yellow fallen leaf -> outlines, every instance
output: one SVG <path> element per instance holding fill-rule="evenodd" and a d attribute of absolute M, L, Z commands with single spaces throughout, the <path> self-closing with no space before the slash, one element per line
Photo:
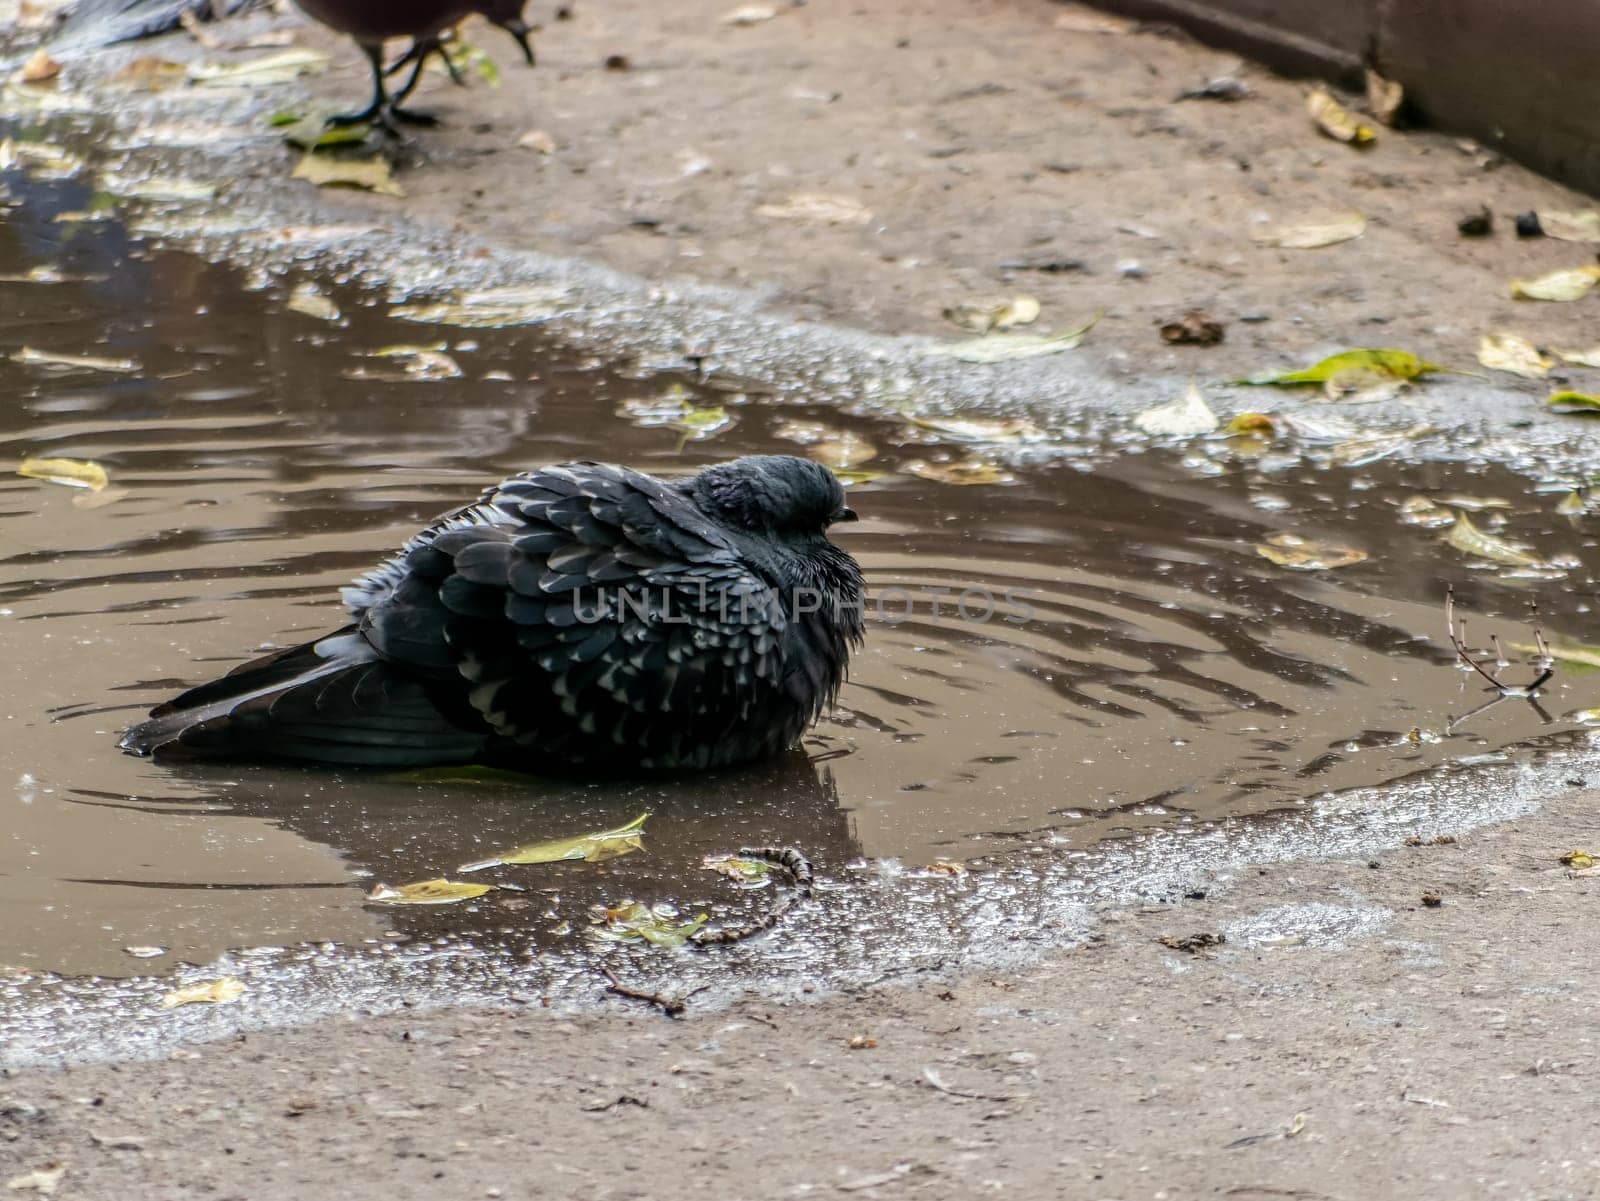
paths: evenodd
<path fill-rule="evenodd" d="M 1286 373 L 1256 375 L 1236 382 L 1251 385 L 1325 385 L 1329 380 L 1343 372 L 1360 369 L 1383 373 L 1400 380 L 1411 380 L 1430 373 L 1448 370 L 1440 365 L 1426 361 L 1407 351 L 1391 349 L 1358 349 L 1336 353 L 1305 369 Z"/>
<path fill-rule="evenodd" d="M 1292 249 L 1318 248 L 1347 241 L 1362 236 L 1366 227 L 1366 218 L 1361 214 L 1354 212 L 1322 222 L 1277 226 L 1252 234 L 1252 240 L 1260 244 Z"/>
<path fill-rule="evenodd" d="M 1456 515 L 1447 508 L 1424 496 L 1412 496 L 1400 505 L 1401 521 L 1424 528 L 1444 528 L 1454 523 Z"/>
<path fill-rule="evenodd" d="M 1573 413 L 1600 411 L 1600 394 L 1588 393 L 1572 390 L 1563 390 L 1552 394 L 1546 401 L 1546 405 L 1558 411 Z"/>
<path fill-rule="evenodd" d="M 1268 536 L 1254 548 L 1257 554 L 1279 566 L 1294 570 L 1307 571 L 1329 570 L 1365 562 L 1369 557 L 1366 551 L 1345 545 L 1321 542 L 1290 533 L 1277 533 Z"/>
<path fill-rule="evenodd" d="M 1600 279 L 1600 265 L 1558 270 L 1531 280 L 1514 280 L 1511 285 L 1512 298 L 1565 302 L 1575 301 L 1586 296 Z"/>
<path fill-rule="evenodd" d="M 527 844 L 498 854 L 491 858 L 463 865 L 457 870 L 469 872 L 506 864 L 538 864 L 577 860 L 589 862 L 600 862 L 643 849 L 642 838 L 644 825 L 649 815 L 643 814 L 621 827 L 609 830 L 562 839 Z"/>
<path fill-rule="evenodd" d="M 943 315 L 956 324 L 980 334 L 995 330 L 1007 330 L 1016 326 L 1034 323 L 1041 314 L 1041 306 L 1037 299 L 1024 295 L 1002 303 L 990 306 L 967 304 L 949 306 L 943 310 Z"/>
<path fill-rule="evenodd" d="M 108 474 L 102 466 L 94 462 L 59 458 L 30 458 L 22 461 L 17 470 L 17 475 L 97 492 L 106 488 L 109 482 Z"/>
<path fill-rule="evenodd" d="M 1459 513 L 1446 539 L 1448 544 L 1468 555 L 1507 566 L 1522 567 L 1545 567 L 1544 561 L 1511 543 L 1481 530 L 1463 513 Z"/>
<path fill-rule="evenodd" d="M 1597 862 L 1596 857 L 1582 849 L 1575 849 L 1560 856 L 1558 862 L 1575 870 L 1586 870 L 1595 866 Z"/>
<path fill-rule="evenodd" d="M 135 373 L 141 370 L 141 366 L 136 360 L 77 355 L 43 351 L 30 347 L 23 347 L 11 355 L 11 360 L 16 363 L 53 369 L 97 371 L 107 373 L 124 374 Z"/>
<path fill-rule="evenodd" d="M 1600 209 L 1570 211 L 1537 211 L 1537 216 L 1540 227 L 1547 236 L 1562 240 L 1578 242 L 1600 242 Z"/>
<path fill-rule="evenodd" d="M 321 320 L 332 322 L 338 321 L 341 315 L 337 305 L 314 285 L 308 282 L 297 285 L 292 291 L 286 306 L 292 311 Z"/>
<path fill-rule="evenodd" d="M 1573 489 L 1564 495 L 1554 508 L 1556 513 L 1565 516 L 1574 516 L 1583 514 L 1587 507 L 1587 502 L 1582 492 Z"/>
<path fill-rule="evenodd" d="M 180 63 L 151 56 L 144 56 L 133 60 L 112 76 L 108 82 L 114 86 L 129 88 L 140 88 L 153 91 L 169 88 L 183 81 L 186 75 L 186 68 Z"/>
<path fill-rule="evenodd" d="M 201 982 L 185 986 L 168 993 L 161 1000 L 162 1008 L 170 1009 L 193 1003 L 228 1003 L 236 1000 L 246 992 L 246 986 L 235 978 L 223 978 L 218 980 Z"/>
<path fill-rule="evenodd" d="M 451 881 L 442 877 L 399 886 L 378 883 L 366 896 L 369 901 L 386 904 L 409 905 L 429 905 L 448 904 L 481 896 L 495 889 L 493 885 Z"/>
<path fill-rule="evenodd" d="M 1204 399 L 1195 383 L 1191 381 L 1183 397 L 1141 412 L 1134 419 L 1134 424 L 1145 433 L 1157 436 L 1188 437 L 1213 432 L 1219 423 L 1217 416 Z"/>
<path fill-rule="evenodd" d="M 341 186 L 367 190 L 380 194 L 403 197 L 407 194 L 393 179 L 391 163 L 381 156 L 368 159 L 344 159 L 308 152 L 301 159 L 292 173 L 293 178 L 305 180 L 319 186 Z"/>
<path fill-rule="evenodd" d="M 1345 143 L 1358 146 L 1369 144 L 1375 140 L 1376 134 L 1372 128 L 1361 123 L 1327 92 L 1321 89 L 1315 89 L 1307 96 L 1307 111 L 1316 125 L 1325 135 Z"/>
<path fill-rule="evenodd" d="M 1238 414 L 1229 421 L 1224 430 L 1228 435 L 1249 435 L 1267 438 L 1276 437 L 1276 428 L 1273 418 L 1268 414 L 1250 411 Z"/>
<path fill-rule="evenodd" d="M 56 78 L 62 70 L 62 64 L 50 56 L 42 46 L 31 55 L 17 73 L 16 78 L 25 83 L 37 83 Z"/>
<path fill-rule="evenodd" d="M 913 460 L 903 464 L 901 470 L 913 476 L 935 482 L 960 486 L 994 485 L 1013 483 L 1015 476 L 997 464 L 977 459 L 968 459 L 945 463 L 937 463 L 921 460 Z"/>
<path fill-rule="evenodd" d="M 1477 358 L 1479 363 L 1488 368 L 1528 378 L 1545 378 L 1554 360 L 1540 352 L 1535 345 L 1520 335 L 1504 331 L 1485 333 L 1481 338 Z"/>
<path fill-rule="evenodd" d="M 745 887 L 758 888 L 768 884 L 775 865 L 765 860 L 744 858 L 732 855 L 710 855 L 703 859 L 702 866 L 726 877 Z"/>
<path fill-rule="evenodd" d="M 868 224 L 873 216 L 872 211 L 858 202 L 847 197 L 812 193 L 794 194 L 781 202 L 760 205 L 755 210 L 758 215 L 774 219 L 829 224 Z"/>
<path fill-rule="evenodd" d="M 1365 74 L 1367 108 L 1380 123 L 1392 127 L 1404 100 L 1403 86 L 1397 82 L 1387 80 L 1368 67 Z"/>

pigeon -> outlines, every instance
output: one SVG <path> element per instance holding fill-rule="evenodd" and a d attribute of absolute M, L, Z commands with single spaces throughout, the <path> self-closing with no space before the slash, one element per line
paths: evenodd
<path fill-rule="evenodd" d="M 391 38 L 408 37 L 418 44 L 435 42 L 441 32 L 479 9 L 471 0 L 295 0 L 299 8 L 311 18 L 354 39 L 370 61 L 375 91 L 366 109 L 329 118 L 329 124 L 346 125 L 374 121 L 386 126 L 392 119 L 419 124 L 435 124 L 433 117 L 404 109 L 387 93 L 385 68 L 382 59 L 384 41 Z M 415 86 L 415 75 L 409 85 Z"/>
<path fill-rule="evenodd" d="M 834 700 L 863 633 L 864 580 L 855 560 L 826 537 L 831 524 L 856 520 L 837 477 L 814 461 L 787 456 L 751 456 L 713 465 L 684 480 L 665 481 L 622 466 L 585 461 L 556 465 L 512 476 L 414 535 L 396 555 L 343 591 L 351 621 L 325 637 L 250 662 L 159 707 L 122 737 L 123 750 L 166 759 L 262 758 L 391 768 L 480 763 L 539 773 L 709 770 L 771 756 L 790 748 Z"/>

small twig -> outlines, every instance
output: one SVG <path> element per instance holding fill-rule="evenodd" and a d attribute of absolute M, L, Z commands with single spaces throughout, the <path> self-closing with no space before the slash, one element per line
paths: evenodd
<path fill-rule="evenodd" d="M 992 1094 L 955 1088 L 945 1083 L 934 1067 L 924 1067 L 923 1076 L 927 1084 L 938 1092 L 957 1098 L 998 1102 L 1004 1102 L 1025 1099 L 1032 1094 Z"/>
<path fill-rule="evenodd" d="M 667 997 L 657 993 L 633 989 L 622 984 L 614 973 L 603 965 L 598 969 L 609 981 L 606 992 L 629 999 L 641 1001 L 657 1007 L 669 1018 L 679 1018 L 685 1011 L 688 997 L 680 998 Z"/>
<path fill-rule="evenodd" d="M 1515 686 L 1502 683 L 1498 677 L 1500 669 L 1508 665 L 1498 634 L 1491 636 L 1497 661 L 1496 671 L 1490 672 L 1466 649 L 1466 620 L 1457 621 L 1454 606 L 1453 586 L 1447 586 L 1445 609 L 1448 635 L 1459 660 L 1487 681 L 1501 697 L 1517 697 L 1531 699 L 1536 690 L 1554 675 L 1554 660 L 1540 628 L 1536 624 L 1534 635 L 1539 654 L 1540 674 L 1527 685 Z"/>

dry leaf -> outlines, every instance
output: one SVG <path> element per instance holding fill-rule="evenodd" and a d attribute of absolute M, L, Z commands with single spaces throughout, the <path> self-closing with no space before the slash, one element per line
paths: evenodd
<path fill-rule="evenodd" d="M 653 908 L 627 899 L 616 907 L 596 906 L 591 910 L 591 919 L 602 926 L 590 932 L 597 938 L 620 942 L 643 941 L 655 946 L 682 947 L 708 920 L 706 913 L 686 922 L 677 922 L 678 913 L 669 906 L 659 905 Z"/>
<path fill-rule="evenodd" d="M 463 372 L 456 360 L 442 352 L 443 343 L 435 347 L 400 345 L 386 347 L 370 352 L 370 357 L 400 360 L 404 371 L 404 378 L 409 380 L 432 381 L 460 378 Z"/>
<path fill-rule="evenodd" d="M 45 1195 L 54 1194 L 59 1183 L 66 1170 L 64 1165 L 58 1162 L 52 1162 L 43 1167 L 8 1178 L 6 1182 L 7 1189 L 13 1191 L 30 1191 Z"/>
<path fill-rule="evenodd" d="M 141 370 L 140 364 L 135 360 L 55 353 L 40 350 L 30 347 L 23 347 L 11 355 L 11 360 L 19 364 L 66 370 L 85 370 L 119 374 L 135 373 Z"/>
<path fill-rule="evenodd" d="M 1076 348 L 1099 319 L 1098 315 L 1081 326 L 1057 335 L 1004 334 L 951 343 L 940 343 L 927 347 L 923 353 L 935 357 L 949 357 L 965 362 L 987 364 L 1049 355 Z"/>
<path fill-rule="evenodd" d="M 1294 570 L 1307 571 L 1330 570 L 1364 562 L 1369 557 L 1366 551 L 1345 545 L 1315 541 L 1295 534 L 1285 532 L 1270 535 L 1254 547 L 1256 553 L 1277 565 Z"/>
<path fill-rule="evenodd" d="M 980 334 L 995 330 L 1006 330 L 1016 326 L 1033 324 L 1041 314 L 1041 304 L 1033 297 L 1023 295 L 993 306 L 964 304 L 947 307 L 943 311 L 944 317 L 967 329 Z"/>
<path fill-rule="evenodd" d="M 188 78 L 198 86 L 225 86 L 258 87 L 289 82 L 305 74 L 321 71 L 327 65 L 328 55 L 306 48 L 295 48 L 243 61 L 220 63 L 200 61 L 191 62 L 187 69 Z"/>
<path fill-rule="evenodd" d="M 1523 567 L 1545 567 L 1546 563 L 1525 550 L 1493 535 L 1488 534 L 1472 523 L 1465 513 L 1459 513 L 1446 539 L 1449 545 L 1471 556 L 1508 566 Z"/>
<path fill-rule="evenodd" d="M 1514 280 L 1511 285 L 1512 298 L 1565 302 L 1576 301 L 1586 296 L 1600 279 L 1600 265 L 1558 270 L 1531 280 Z"/>
<path fill-rule="evenodd" d="M 1029 420 L 1022 418 L 996 419 L 956 415 L 946 416 L 907 414 L 906 419 L 915 426 L 938 433 L 950 440 L 975 443 L 1033 442 L 1046 440 L 1047 435 Z"/>
<path fill-rule="evenodd" d="M 398 886 L 391 886 L 380 882 L 366 895 L 370 902 L 403 905 L 432 905 L 447 904 L 478 897 L 494 890 L 495 885 L 451 881 L 442 877 Z"/>
<path fill-rule="evenodd" d="M 998 464 L 970 458 L 947 463 L 937 463 L 921 460 L 914 460 L 904 463 L 901 468 L 907 474 L 935 482 L 960 486 L 996 485 L 1014 482 L 1014 476 Z"/>
<path fill-rule="evenodd" d="M 721 19 L 721 23 L 730 25 L 743 26 L 761 23 L 775 18 L 778 14 L 776 9 L 768 5 L 752 4 L 739 7 L 725 14 Z"/>
<path fill-rule="evenodd" d="M 1502 331 L 1485 333 L 1480 340 L 1477 361 L 1488 369 L 1506 372 L 1527 378 L 1545 378 L 1554 362 L 1529 341 L 1518 334 Z"/>
<path fill-rule="evenodd" d="M 114 172 L 103 172 L 100 178 L 100 186 L 104 190 L 122 198 L 154 202 L 181 203 L 209 201 L 215 199 L 216 189 L 213 185 L 183 178 L 155 176 L 137 179 L 124 176 Z"/>
<path fill-rule="evenodd" d="M 321 320 L 332 322 L 338 321 L 341 315 L 337 305 L 314 285 L 304 281 L 293 289 L 286 305 L 292 311 Z"/>
<path fill-rule="evenodd" d="M 1447 508 L 1424 496 L 1412 496 L 1400 505 L 1400 514 L 1403 522 L 1425 528 L 1444 528 L 1454 523 L 1456 515 Z"/>
<path fill-rule="evenodd" d="M 318 186 L 337 186 L 352 187 L 403 198 L 406 193 L 392 178 L 392 167 L 388 160 L 380 156 L 368 159 L 340 159 L 308 152 L 301 159 L 292 173 L 293 178 L 309 181 Z"/>
<path fill-rule="evenodd" d="M 1183 397 L 1159 406 L 1143 411 L 1134 418 L 1134 424 L 1145 433 L 1158 436 L 1188 437 L 1212 432 L 1220 423 L 1215 413 L 1206 402 L 1195 383 L 1191 381 Z"/>
<path fill-rule="evenodd" d="M 1379 122 L 1387 126 L 1393 126 L 1397 115 L 1404 101 L 1404 90 L 1400 83 L 1387 80 L 1369 68 L 1365 74 L 1367 108 Z"/>
<path fill-rule="evenodd" d="M 1571 351 L 1556 350 L 1554 352 L 1559 358 L 1568 363 L 1576 366 L 1596 368 L 1600 366 L 1600 345 L 1587 350 Z"/>
<path fill-rule="evenodd" d="M 1307 96 L 1307 111 L 1316 125 L 1325 135 L 1345 143 L 1358 146 L 1369 144 L 1375 140 L 1376 134 L 1370 127 L 1361 123 L 1328 93 L 1321 89 L 1316 89 Z"/>
<path fill-rule="evenodd" d="M 1564 495 L 1554 508 L 1556 513 L 1565 516 L 1575 516 L 1583 514 L 1587 508 L 1587 502 L 1583 493 L 1574 489 Z M 1600 398 L 1597 398 L 1597 405 L 1600 405 Z"/>
<path fill-rule="evenodd" d="M 233 978 L 223 978 L 218 980 L 201 982 L 185 986 L 168 993 L 161 1000 L 162 1008 L 170 1009 L 193 1003 L 231 1003 L 243 995 L 247 989 L 242 982 Z"/>
<path fill-rule="evenodd" d="M 458 870 L 466 873 L 506 864 L 539 864 L 573 860 L 600 862 L 643 849 L 642 834 L 648 814 L 642 815 L 619 828 L 574 837 L 528 844 L 500 853 L 492 858 L 463 865 Z"/>
<path fill-rule="evenodd" d="M 17 475 L 97 492 L 104 490 L 109 483 L 108 474 L 102 466 L 93 462 L 59 458 L 30 458 L 22 461 L 17 470 Z"/>
<path fill-rule="evenodd" d="M 541 129 L 535 129 L 525 133 L 518 138 L 517 145 L 524 148 L 532 150 L 542 155 L 552 155 L 557 149 L 556 142 L 549 133 Z"/>
<path fill-rule="evenodd" d="M 850 469 L 873 459 L 878 454 L 876 446 L 865 438 L 852 432 L 846 432 L 835 437 L 814 443 L 807 450 L 808 457 L 832 469 Z"/>
<path fill-rule="evenodd" d="M 1360 237 L 1366 229 L 1366 220 L 1363 215 L 1354 212 L 1323 222 L 1278 226 L 1252 235 L 1252 240 L 1261 244 L 1293 249 L 1316 248 L 1335 244 Z"/>
<path fill-rule="evenodd" d="M 760 205 L 755 210 L 758 215 L 776 219 L 831 224 L 866 224 L 872 220 L 872 211 L 851 198 L 824 194 L 806 193 L 792 195 L 782 202 Z"/>
<path fill-rule="evenodd" d="M 38 83 L 56 78 L 62 70 L 62 64 L 50 56 L 42 46 L 27 60 L 14 77 L 25 83 Z"/>
<path fill-rule="evenodd" d="M 760 888 L 770 884 L 774 864 L 765 860 L 749 859 L 731 855 L 710 855 L 703 859 L 702 866 L 726 877 L 745 888 Z"/>
<path fill-rule="evenodd" d="M 1600 242 L 1600 211 L 1594 210 L 1559 211 L 1539 210 L 1536 215 L 1541 229 L 1547 236 L 1562 240 L 1587 243 Z"/>

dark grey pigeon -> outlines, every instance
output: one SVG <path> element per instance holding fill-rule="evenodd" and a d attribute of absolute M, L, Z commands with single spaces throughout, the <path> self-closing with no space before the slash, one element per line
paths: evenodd
<path fill-rule="evenodd" d="M 772 755 L 792 746 L 837 694 L 851 648 L 862 640 L 863 580 L 856 562 L 825 536 L 831 523 L 854 520 L 838 480 L 820 464 L 788 456 L 753 456 L 715 465 L 684 481 L 665 482 L 615 464 L 569 463 L 514 476 L 414 536 L 398 555 L 344 591 L 353 622 L 317 641 L 257 659 L 156 709 L 120 742 L 128 752 L 178 758 L 263 758 L 391 767 L 480 762 L 540 771 L 710 768 Z"/>

